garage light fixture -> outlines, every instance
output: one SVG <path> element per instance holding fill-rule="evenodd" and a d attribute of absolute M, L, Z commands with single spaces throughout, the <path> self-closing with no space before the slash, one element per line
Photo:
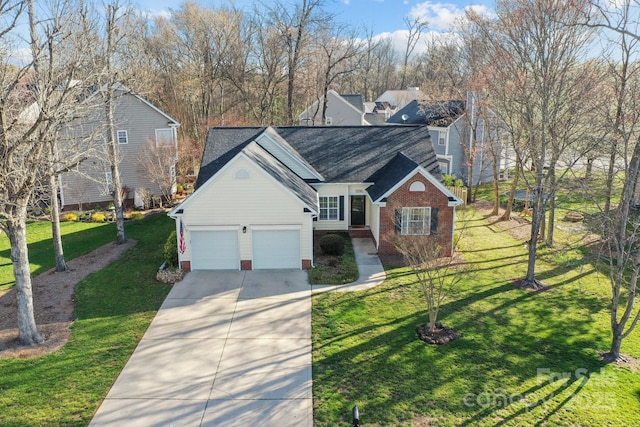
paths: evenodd
<path fill-rule="evenodd" d="M 243 226 L 242 231 L 244 233 L 246 233 L 247 229 L 247 227 L 245 226 Z"/>

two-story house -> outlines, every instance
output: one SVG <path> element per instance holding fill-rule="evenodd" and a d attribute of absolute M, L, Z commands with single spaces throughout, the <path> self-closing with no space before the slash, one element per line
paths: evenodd
<path fill-rule="evenodd" d="M 144 202 L 143 198 L 166 196 L 167 192 L 175 192 L 177 152 L 177 129 L 180 123 L 139 95 L 132 92 L 121 85 L 114 95 L 114 118 L 116 130 L 118 168 L 127 206 L 141 206 Z M 113 179 L 106 145 L 108 128 L 105 109 L 98 90 L 83 101 L 84 108 L 77 110 L 86 112 L 68 124 L 63 132 L 68 138 L 75 139 L 69 143 L 87 147 L 88 158 L 72 170 L 62 173 L 59 178 L 59 191 L 61 206 L 65 211 L 99 205 L 105 206 L 112 201 Z M 147 165 L 142 161 L 145 157 L 149 160 Z M 78 139 L 86 140 L 80 143 Z"/>

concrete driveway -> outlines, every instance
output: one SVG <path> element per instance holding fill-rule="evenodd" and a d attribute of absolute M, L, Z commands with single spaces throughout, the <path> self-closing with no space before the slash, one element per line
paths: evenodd
<path fill-rule="evenodd" d="M 311 292 L 305 271 L 197 271 L 187 274 L 183 281 L 175 285 L 90 424 L 94 427 L 101 426 L 312 426 L 311 327 Z"/>

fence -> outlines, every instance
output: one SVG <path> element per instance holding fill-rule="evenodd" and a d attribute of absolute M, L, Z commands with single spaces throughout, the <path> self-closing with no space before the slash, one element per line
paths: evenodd
<path fill-rule="evenodd" d="M 452 187 L 448 186 L 447 189 L 453 193 L 453 194 L 464 202 L 464 206 L 468 205 L 467 204 L 467 200 L 468 188 L 466 187 Z"/>

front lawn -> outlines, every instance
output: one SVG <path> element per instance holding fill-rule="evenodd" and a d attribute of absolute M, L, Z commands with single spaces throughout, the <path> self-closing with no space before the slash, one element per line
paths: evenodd
<path fill-rule="evenodd" d="M 127 236 L 138 241 L 137 245 L 113 264 L 85 278 L 76 288 L 76 316 L 70 340 L 62 349 L 46 356 L 27 360 L 13 359 L 0 359 L 0 425 L 10 427 L 37 426 L 86 426 L 150 323 L 171 287 L 155 282 L 155 273 L 162 260 L 162 247 L 174 223 L 164 215 L 154 215 L 143 220 L 126 223 Z M 66 253 L 84 253 L 115 238 L 115 229 L 112 223 L 103 225 L 84 223 L 77 230 L 66 223 L 63 229 Z M 44 237 L 37 246 L 30 246 L 31 257 L 47 259 L 47 253 L 39 253 L 38 249 L 46 248 L 52 259 L 50 235 L 48 241 Z M 29 224 L 29 232 L 34 229 L 48 224 Z M 42 268 L 46 267 L 46 262 L 42 260 Z M 74 249 L 74 238 L 78 244 Z M 100 232 L 94 231 L 95 225 Z"/>
<path fill-rule="evenodd" d="M 600 425 L 617 426 L 640 425 L 640 378 L 635 371 L 599 362 L 598 350 L 608 350 L 610 337 L 608 316 L 609 286 L 605 277 L 595 272 L 587 258 L 580 258 L 585 251 L 566 251 L 559 261 L 547 256 L 537 264 L 538 277 L 550 286 L 548 291 L 536 293 L 514 286 L 511 280 L 523 276 L 526 270 L 526 248 L 498 227 L 492 226 L 473 210 L 462 247 L 462 257 L 474 269 L 464 280 L 457 294 L 443 305 L 439 319 L 460 332 L 463 337 L 445 346 L 433 347 L 417 339 L 415 328 L 427 322 L 426 305 L 413 275 L 407 268 L 389 269 L 387 282 L 378 287 L 364 292 L 319 294 L 313 297 L 313 335 L 314 415 L 316 426 L 350 425 L 352 406 L 358 404 L 362 425 L 448 426 L 541 425 Z M 623 352 L 640 358 L 640 331 L 636 331 L 624 343 Z"/>

